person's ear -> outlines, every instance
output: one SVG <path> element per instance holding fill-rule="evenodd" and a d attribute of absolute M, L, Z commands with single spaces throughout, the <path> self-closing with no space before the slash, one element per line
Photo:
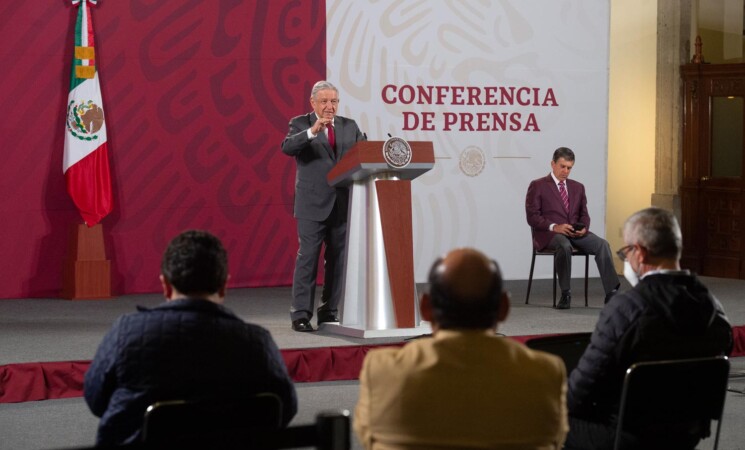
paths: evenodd
<path fill-rule="evenodd" d="M 432 322 L 432 308 L 430 295 L 424 292 L 421 297 L 420 306 L 420 310 L 422 319 L 429 322 Z"/>
<path fill-rule="evenodd" d="M 506 292 L 502 292 L 498 309 L 497 316 L 497 322 L 501 322 L 505 321 L 509 313 L 510 309 L 510 295 Z"/>
<path fill-rule="evenodd" d="M 163 274 L 159 276 L 163 291 L 163 293 L 166 299 L 170 299 L 173 293 L 173 288 L 171 284 L 170 284 Z"/>
<path fill-rule="evenodd" d="M 222 286 L 218 291 L 218 294 L 220 298 L 224 298 L 226 296 L 227 286 L 228 283 L 230 279 L 230 274 L 228 274 L 225 282 Z"/>
<path fill-rule="evenodd" d="M 648 264 L 649 262 L 649 254 L 646 248 L 643 247 L 639 245 L 636 246 L 636 251 L 638 254 L 638 260 L 640 264 Z"/>

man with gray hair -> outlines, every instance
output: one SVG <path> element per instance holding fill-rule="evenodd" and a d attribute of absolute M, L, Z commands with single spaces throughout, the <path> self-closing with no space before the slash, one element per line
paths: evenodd
<path fill-rule="evenodd" d="M 648 208 L 635 213 L 626 221 L 623 232 L 625 245 L 616 253 L 625 265 L 624 275 L 634 288 L 613 297 L 601 312 L 589 345 L 569 379 L 568 405 L 570 429 L 565 449 L 598 449 L 613 448 L 616 424 L 615 418 L 619 408 L 623 381 L 626 371 L 633 363 L 644 361 L 693 358 L 729 354 L 733 346 L 732 330 L 720 303 L 694 275 L 680 267 L 682 241 L 680 228 L 672 213 L 658 208 Z M 687 428 L 678 432 L 656 430 L 651 434 L 663 440 L 655 448 L 694 448 L 699 437 L 686 435 Z M 629 436 L 630 439 L 643 439 L 647 442 L 648 437 Z M 641 448 L 630 441 L 630 448 Z"/>
<path fill-rule="evenodd" d="M 297 223 L 299 244 L 293 280 L 291 316 L 292 329 L 299 332 L 315 331 L 309 321 L 313 315 L 315 289 L 319 257 L 324 243 L 324 282 L 317 319 L 318 325 L 328 322 L 338 322 L 338 306 L 343 288 L 341 284 L 345 250 L 346 228 L 348 205 L 348 191 L 346 187 L 330 187 L 327 181 L 327 174 L 356 142 L 364 140 L 364 136 L 354 120 L 338 116 L 339 96 L 337 88 L 327 81 L 318 81 L 311 90 L 310 103 L 314 111 L 290 119 L 288 132 L 281 145 L 282 151 L 296 160 L 296 172 L 294 213 Z"/>

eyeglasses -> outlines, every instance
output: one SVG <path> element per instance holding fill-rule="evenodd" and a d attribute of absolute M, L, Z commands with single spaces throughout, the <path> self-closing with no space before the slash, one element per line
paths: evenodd
<path fill-rule="evenodd" d="M 632 245 L 628 245 L 623 247 L 618 250 L 617 250 L 616 254 L 620 259 L 621 261 L 625 262 L 627 258 L 627 254 L 636 247 L 633 244 Z"/>

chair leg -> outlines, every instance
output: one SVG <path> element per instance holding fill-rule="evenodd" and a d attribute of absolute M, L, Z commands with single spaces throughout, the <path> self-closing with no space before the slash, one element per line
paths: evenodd
<path fill-rule="evenodd" d="M 557 275 L 555 262 L 555 258 L 554 257 L 553 270 L 553 306 L 555 309 L 556 305 L 556 293 Z"/>
<path fill-rule="evenodd" d="M 525 304 L 529 304 L 529 297 L 531 290 L 533 275 L 534 271 L 534 267 L 536 255 L 535 250 L 534 250 L 532 254 L 531 264 L 527 289 Z"/>
<path fill-rule="evenodd" d="M 585 301 L 585 307 L 588 307 L 588 294 L 589 262 L 589 255 L 585 255 L 585 277 L 584 281 Z"/>

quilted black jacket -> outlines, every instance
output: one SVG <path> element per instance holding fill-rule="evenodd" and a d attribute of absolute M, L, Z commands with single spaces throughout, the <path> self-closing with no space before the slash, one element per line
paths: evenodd
<path fill-rule="evenodd" d="M 152 309 L 138 307 L 139 311 L 119 317 L 104 338 L 85 377 L 84 391 L 85 399 L 94 415 L 101 417 L 97 439 L 97 444 L 123 444 L 139 439 L 144 413 L 148 405 L 161 400 L 248 396 L 260 392 L 275 392 L 283 402 L 284 425 L 288 423 L 297 411 L 296 393 L 279 351 L 268 331 L 259 326 L 246 323 L 223 306 L 201 299 L 181 299 L 162 304 Z"/>
<path fill-rule="evenodd" d="M 634 289 L 615 296 L 603 309 L 591 338 L 591 342 L 575 369 L 570 373 L 567 403 L 570 416 L 601 423 L 611 423 L 619 407 L 623 378 L 628 367 L 635 362 L 655 360 L 690 358 L 729 354 L 733 344 L 732 331 L 721 305 L 696 277 L 685 272 L 655 273 L 644 277 Z"/>

